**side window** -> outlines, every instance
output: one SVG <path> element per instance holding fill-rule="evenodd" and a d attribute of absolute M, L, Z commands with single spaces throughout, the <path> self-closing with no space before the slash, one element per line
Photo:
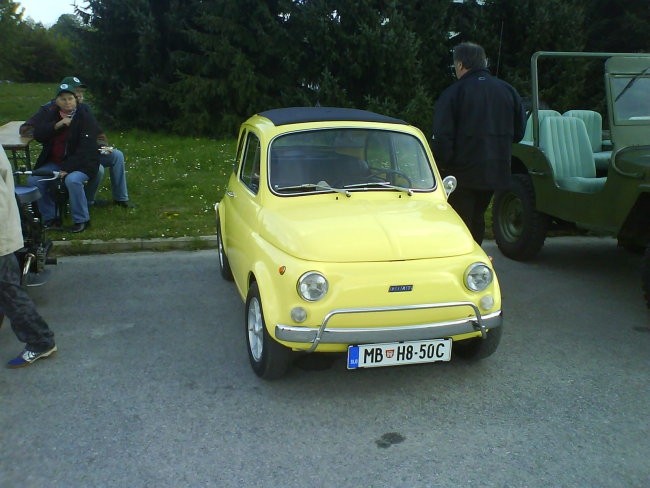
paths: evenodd
<path fill-rule="evenodd" d="M 235 172 L 236 173 L 239 166 L 239 164 L 242 158 L 242 155 L 245 139 L 243 131 L 242 133 L 240 133 L 238 145 L 236 155 L 233 166 L 233 172 Z"/>
<path fill-rule="evenodd" d="M 259 182 L 260 178 L 259 174 L 260 168 L 260 142 L 256 135 L 252 133 L 248 133 L 246 140 L 244 157 L 240 175 L 240 179 L 253 193 L 257 194 L 259 187 Z"/>

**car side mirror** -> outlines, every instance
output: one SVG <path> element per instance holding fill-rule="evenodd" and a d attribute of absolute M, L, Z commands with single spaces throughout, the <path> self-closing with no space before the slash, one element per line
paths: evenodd
<path fill-rule="evenodd" d="M 442 184 L 447 197 L 448 196 L 456 189 L 457 185 L 457 181 L 456 177 L 450 175 L 444 178 Z"/>

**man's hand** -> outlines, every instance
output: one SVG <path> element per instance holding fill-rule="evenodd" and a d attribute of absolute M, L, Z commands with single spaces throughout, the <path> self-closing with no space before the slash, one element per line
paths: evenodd
<path fill-rule="evenodd" d="M 114 147 L 110 146 L 101 146 L 99 149 L 100 154 L 104 155 L 112 153 L 114 149 Z"/>
<path fill-rule="evenodd" d="M 72 119 L 71 117 L 65 117 L 55 124 L 55 129 L 59 129 L 65 126 L 70 126 Z"/>

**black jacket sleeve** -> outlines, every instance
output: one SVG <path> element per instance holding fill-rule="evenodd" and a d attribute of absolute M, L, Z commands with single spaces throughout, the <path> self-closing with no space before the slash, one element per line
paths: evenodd
<path fill-rule="evenodd" d="M 22 136 L 33 137 L 34 135 L 35 126 L 50 112 L 55 111 L 55 105 L 52 100 L 40 107 L 38 111 L 34 114 L 19 127 L 19 134 Z"/>
<path fill-rule="evenodd" d="M 432 139 L 431 148 L 437 165 L 444 175 L 447 173 L 451 166 L 454 158 L 454 141 L 456 130 L 456 119 L 454 107 L 452 90 L 445 90 L 436 103 L 434 110 Z"/>

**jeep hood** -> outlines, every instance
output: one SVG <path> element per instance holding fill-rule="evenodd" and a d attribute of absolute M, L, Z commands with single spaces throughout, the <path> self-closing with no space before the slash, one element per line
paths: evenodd
<path fill-rule="evenodd" d="M 297 205 L 285 206 L 280 210 L 264 209 L 259 216 L 261 237 L 283 251 L 299 259 L 324 262 L 372 262 L 436 258 L 454 256 L 470 253 L 474 248 L 474 242 L 469 232 L 455 212 L 446 203 L 429 199 L 420 201 L 410 197 L 387 201 L 366 200 L 354 195 L 350 198 L 339 199 L 326 203 L 322 201 Z"/>

